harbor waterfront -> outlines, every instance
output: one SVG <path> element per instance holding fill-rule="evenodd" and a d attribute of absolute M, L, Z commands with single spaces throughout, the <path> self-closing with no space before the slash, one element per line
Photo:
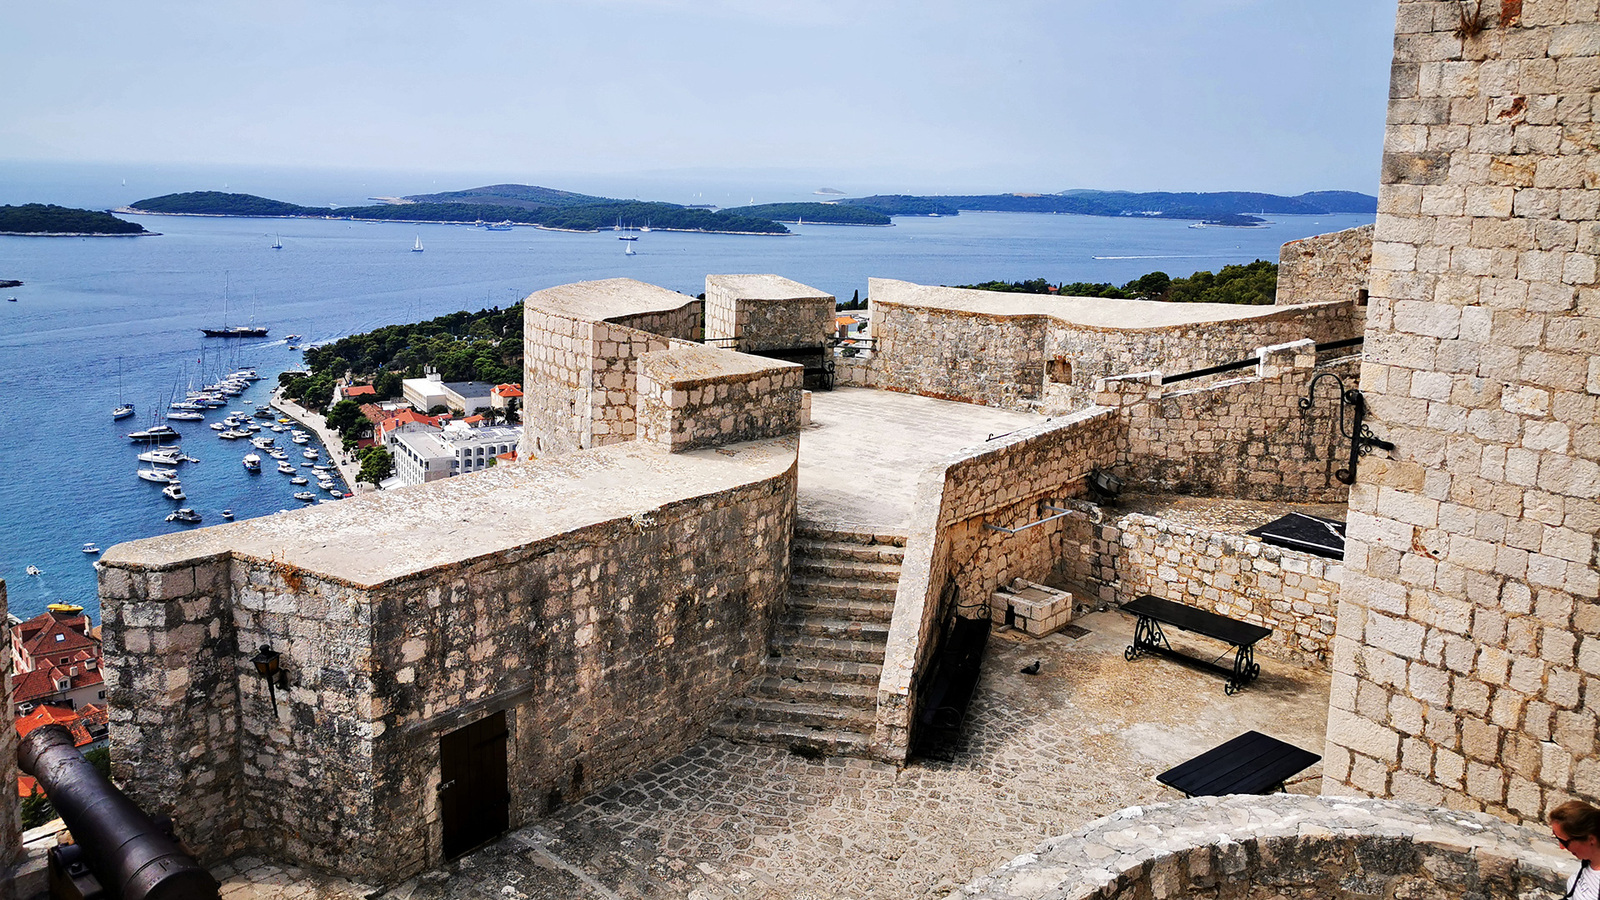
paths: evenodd
<path fill-rule="evenodd" d="M 246 413 L 268 402 L 279 373 L 303 366 L 300 348 L 384 325 L 515 303 L 532 291 L 569 282 L 626 276 L 697 295 L 710 273 L 774 272 L 848 299 L 874 275 L 939 285 L 1033 278 L 1122 283 L 1156 269 L 1175 276 L 1260 259 L 1276 260 L 1282 242 L 1371 222 L 1371 216 L 1282 217 L 1260 228 L 1190 228 L 1185 221 L 982 212 L 941 218 L 900 218 L 888 229 L 796 225 L 787 237 L 652 232 L 624 245 L 614 234 L 296 219 L 130 217 L 161 235 L 134 241 L 0 236 L 0 277 L 23 281 L 0 306 L 0 378 L 13 387 L 0 454 L 0 567 L 13 613 L 25 618 L 58 601 L 82 605 L 99 619 L 94 557 L 83 550 L 198 526 L 164 520 L 180 504 L 201 513 L 201 528 L 221 523 L 224 508 L 240 520 L 299 508 L 292 485 L 269 464 L 252 476 L 240 463 L 250 448 L 217 439 L 209 426 L 223 411 L 193 422 L 174 421 L 186 453 L 202 461 L 181 471 L 187 500 L 175 503 L 137 475 L 137 448 L 124 435 L 154 423 L 173 398 L 238 368 L 253 367 L 261 376 L 226 411 Z M 249 324 L 268 328 L 266 338 L 206 338 L 200 329 Z M 111 410 L 124 401 L 135 404 L 135 416 L 114 422 Z"/>

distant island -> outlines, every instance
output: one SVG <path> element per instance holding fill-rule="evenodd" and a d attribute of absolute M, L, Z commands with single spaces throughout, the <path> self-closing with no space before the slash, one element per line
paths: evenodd
<path fill-rule="evenodd" d="M 496 185 L 463 191 L 403 197 L 399 202 L 353 207 L 308 207 L 246 194 L 214 192 L 192 192 L 169 194 L 137 201 L 126 208 L 132 213 L 259 217 L 288 217 L 446 223 L 509 222 L 562 230 L 589 232 L 618 227 L 717 233 L 786 234 L 789 229 L 770 219 L 664 203 L 601 198 L 527 185 Z"/>
<path fill-rule="evenodd" d="M 999 211 L 1196 220 L 1203 224 L 1237 226 L 1265 224 L 1260 215 L 1376 214 L 1376 197 L 1343 191 L 1312 192 L 1292 197 L 1250 192 L 1179 193 L 1072 190 L 1054 194 L 1018 193 L 982 195 L 880 195 L 824 201 L 762 204 L 719 210 L 713 207 L 600 197 L 533 185 L 497 184 L 454 191 L 404 196 L 373 205 L 342 207 L 309 207 L 246 194 L 214 192 L 185 192 L 143 199 L 120 211 L 155 214 L 309 218 L 452 223 L 517 223 L 553 229 L 590 232 L 611 228 L 627 228 L 718 233 L 789 234 L 782 222 L 836 225 L 890 225 L 894 216 L 955 216 L 964 211 Z"/>
<path fill-rule="evenodd" d="M 838 200 L 841 205 L 859 206 L 887 215 L 935 216 L 956 215 L 963 211 L 993 211 L 1071 214 L 1102 216 L 1214 220 L 1225 225 L 1224 216 L 1271 215 L 1376 214 L 1377 197 L 1346 191 L 1311 192 L 1292 197 L 1250 192 L 1183 193 L 1070 190 L 1052 194 L 1016 193 L 988 195 L 884 195 Z"/>
<path fill-rule="evenodd" d="M 138 235 L 150 233 L 141 225 L 121 219 L 104 212 L 42 204 L 25 204 L 20 206 L 0 205 L 0 234 L 50 236 Z M 21 285 L 7 282 L 0 287 L 11 287 Z"/>

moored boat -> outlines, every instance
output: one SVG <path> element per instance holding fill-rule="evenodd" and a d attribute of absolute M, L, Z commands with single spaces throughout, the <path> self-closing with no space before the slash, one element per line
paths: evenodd
<path fill-rule="evenodd" d="M 242 460 L 242 464 L 246 470 L 252 473 L 259 473 L 261 469 L 261 457 L 253 452 L 244 456 Z"/>
<path fill-rule="evenodd" d="M 138 469 L 137 474 L 140 479 L 155 483 L 168 484 L 179 479 L 176 469 L 168 469 L 150 468 L 148 469 Z"/>
<path fill-rule="evenodd" d="M 198 512 L 191 508 L 183 507 L 169 514 L 165 517 L 166 521 L 175 521 L 187 524 L 194 524 L 202 521 L 202 517 Z"/>
<path fill-rule="evenodd" d="M 138 442 L 160 442 L 179 439 L 180 434 L 170 426 L 164 425 L 154 425 L 149 428 L 127 434 L 128 439 Z"/>
<path fill-rule="evenodd" d="M 83 544 L 82 552 L 86 554 L 98 554 L 102 552 L 95 543 L 91 542 Z"/>
<path fill-rule="evenodd" d="M 180 482 L 175 481 L 162 488 L 162 494 L 166 497 L 175 501 L 182 501 L 186 499 L 186 495 Z"/>

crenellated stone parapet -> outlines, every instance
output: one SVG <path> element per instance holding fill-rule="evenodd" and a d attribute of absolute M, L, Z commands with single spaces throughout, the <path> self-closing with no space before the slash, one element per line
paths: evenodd
<path fill-rule="evenodd" d="M 705 347 L 686 347 L 644 354 L 639 358 L 637 383 L 639 440 L 664 446 L 673 452 L 731 443 L 772 438 L 792 433 L 800 427 L 803 366 Z"/>
<path fill-rule="evenodd" d="M 705 284 L 705 317 L 706 337 L 726 347 L 744 352 L 816 346 L 828 340 L 833 334 L 836 305 L 835 297 L 790 279 L 771 274 L 747 275 L 708 275 Z"/>

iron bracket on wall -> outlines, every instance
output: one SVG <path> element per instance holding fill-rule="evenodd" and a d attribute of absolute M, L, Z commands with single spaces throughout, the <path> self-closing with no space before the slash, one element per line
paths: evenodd
<path fill-rule="evenodd" d="M 1324 378 L 1333 378 L 1340 390 L 1340 406 L 1338 421 L 1341 436 L 1349 441 L 1349 467 L 1337 469 L 1333 476 L 1340 482 L 1347 485 L 1354 484 L 1359 457 L 1369 454 L 1376 448 L 1392 453 L 1396 448 L 1395 444 L 1378 438 L 1364 422 L 1365 412 L 1365 402 L 1363 394 L 1356 388 L 1345 388 L 1342 377 L 1335 372 L 1324 372 L 1313 377 L 1306 396 L 1297 402 L 1302 410 L 1310 410 L 1314 401 L 1316 385 Z M 1350 409 L 1350 425 L 1346 427 L 1346 409 Z"/>

